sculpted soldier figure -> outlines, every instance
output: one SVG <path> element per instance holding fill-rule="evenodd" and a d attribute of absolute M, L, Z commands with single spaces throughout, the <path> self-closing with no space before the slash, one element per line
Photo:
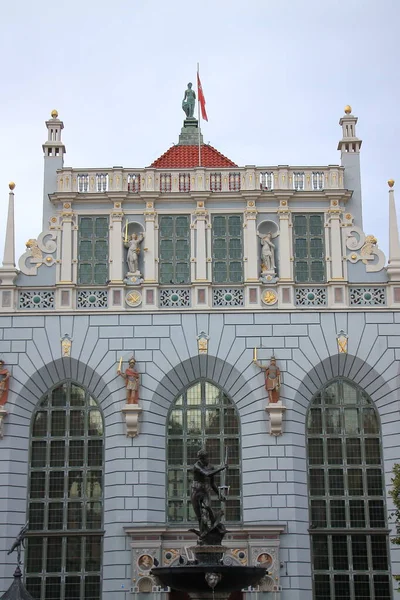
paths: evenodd
<path fill-rule="evenodd" d="M 193 468 L 193 477 L 191 493 L 191 502 L 195 513 L 199 523 L 200 538 L 204 538 L 217 523 L 218 518 L 214 513 L 211 507 L 211 500 L 210 495 L 213 490 L 221 501 L 225 501 L 225 498 L 218 489 L 214 481 L 214 476 L 228 467 L 227 463 L 220 467 L 215 468 L 209 464 L 207 452 L 203 449 L 198 452 L 198 459 Z"/>
<path fill-rule="evenodd" d="M 8 396 L 10 373 L 5 367 L 5 364 L 3 360 L 0 360 L 0 406 L 3 406 L 7 403 Z"/>
<path fill-rule="evenodd" d="M 184 98 L 182 102 L 182 107 L 188 119 L 189 118 L 193 118 L 195 106 L 196 94 L 192 88 L 192 83 L 188 82 L 188 87 L 184 94 Z"/>
<path fill-rule="evenodd" d="M 270 364 L 265 371 L 265 387 L 268 393 L 269 403 L 275 403 L 279 401 L 279 396 L 281 383 L 281 379 L 280 370 L 277 366 L 275 357 L 271 357 Z"/>
<path fill-rule="evenodd" d="M 129 367 L 123 373 L 118 368 L 117 374 L 124 378 L 126 387 L 127 397 L 127 404 L 138 404 L 139 398 L 139 381 L 140 377 L 139 373 L 135 369 L 136 360 L 132 357 L 129 361 Z"/>

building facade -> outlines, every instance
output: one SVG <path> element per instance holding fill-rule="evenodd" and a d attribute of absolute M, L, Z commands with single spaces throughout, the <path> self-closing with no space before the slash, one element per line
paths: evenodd
<path fill-rule="evenodd" d="M 200 448 L 206 447 L 213 464 L 223 463 L 228 448 L 228 472 L 217 484 L 230 486 L 224 510 L 228 528 L 226 561 L 235 564 L 264 564 L 268 573 L 257 589 L 242 591 L 249 599 L 261 596 L 282 600 L 393 598 L 392 575 L 400 571 L 398 550 L 390 544 L 391 469 L 399 459 L 400 251 L 393 187 L 389 181 L 390 238 L 388 263 L 374 236 L 363 232 L 360 167 L 361 140 L 356 137 L 356 118 L 347 106 L 341 122 L 340 165 L 241 167 L 202 140 L 196 119 L 186 119 L 177 143 L 147 168 L 71 169 L 64 165 L 63 123 L 54 110 L 46 123 L 48 138 L 44 145 L 43 232 L 29 240 L 16 268 L 14 245 L 14 183 L 10 185 L 5 251 L 0 277 L 0 350 L 4 363 L 0 401 L 1 591 L 9 587 L 13 557 L 4 555 L 20 527 L 29 521 L 24 566 L 26 586 L 35 599 L 181 598 L 178 593 L 162 588 L 149 572 L 155 561 L 166 566 L 190 558 L 193 521 L 190 493 L 191 467 Z"/>

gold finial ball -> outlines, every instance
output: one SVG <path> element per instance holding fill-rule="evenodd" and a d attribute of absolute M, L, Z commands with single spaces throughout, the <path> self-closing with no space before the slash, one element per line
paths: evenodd
<path fill-rule="evenodd" d="M 14 182 L 10 182 L 9 184 L 9 188 L 12 192 L 15 188 L 16 184 Z"/>
<path fill-rule="evenodd" d="M 344 112 L 347 114 L 351 114 L 352 110 L 351 106 L 350 105 L 346 105 L 344 109 Z"/>
<path fill-rule="evenodd" d="M 55 109 L 53 109 L 51 113 L 51 117 L 55 119 L 58 117 L 58 111 Z"/>
<path fill-rule="evenodd" d="M 395 181 L 393 179 L 389 179 L 388 182 L 388 186 L 391 188 L 393 188 Z"/>

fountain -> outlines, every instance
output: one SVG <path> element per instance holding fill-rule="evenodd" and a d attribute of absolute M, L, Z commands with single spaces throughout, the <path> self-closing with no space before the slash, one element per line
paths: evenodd
<path fill-rule="evenodd" d="M 193 600 L 224 600 L 228 598 L 230 593 L 251 586 L 255 586 L 266 574 L 266 568 L 228 564 L 228 560 L 224 560 L 224 555 L 227 549 L 222 543 L 227 530 L 223 521 L 224 511 L 211 509 L 211 491 L 216 494 L 221 503 L 225 502 L 230 489 L 225 484 L 225 476 L 228 465 L 228 454 L 226 449 L 224 465 L 214 468 L 209 464 L 206 451 L 201 449 L 198 453 L 198 459 L 193 468 L 193 477 L 191 493 L 191 502 L 199 524 L 199 529 L 190 529 L 197 537 L 197 544 L 188 548 L 193 557 L 192 561 L 180 556 L 178 565 L 166 567 L 154 566 L 150 573 L 164 585 L 176 590 L 188 593 Z M 214 476 L 221 472 L 224 479 L 218 489 L 215 483 Z"/>

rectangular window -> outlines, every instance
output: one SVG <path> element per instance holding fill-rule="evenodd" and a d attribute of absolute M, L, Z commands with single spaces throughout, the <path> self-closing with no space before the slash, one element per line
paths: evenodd
<path fill-rule="evenodd" d="M 238 284 L 243 282 L 243 270 L 242 215 L 213 215 L 212 220 L 212 245 L 213 267 L 213 282 L 220 284 Z"/>
<path fill-rule="evenodd" d="M 108 258 L 109 236 L 109 222 L 107 216 L 96 217 L 86 216 L 79 217 L 78 236 L 78 284 L 89 284 L 105 285 L 108 278 Z"/>
<path fill-rule="evenodd" d="M 294 263 L 295 281 L 298 283 L 320 283 L 325 281 L 325 255 L 324 232 L 324 218 L 323 214 L 295 214 L 293 217 L 293 233 Z"/>
<path fill-rule="evenodd" d="M 173 284 L 186 284 L 190 283 L 190 230 L 189 215 L 183 215 L 171 216 L 163 215 L 159 217 L 159 278 L 160 284 L 164 285 Z"/>

